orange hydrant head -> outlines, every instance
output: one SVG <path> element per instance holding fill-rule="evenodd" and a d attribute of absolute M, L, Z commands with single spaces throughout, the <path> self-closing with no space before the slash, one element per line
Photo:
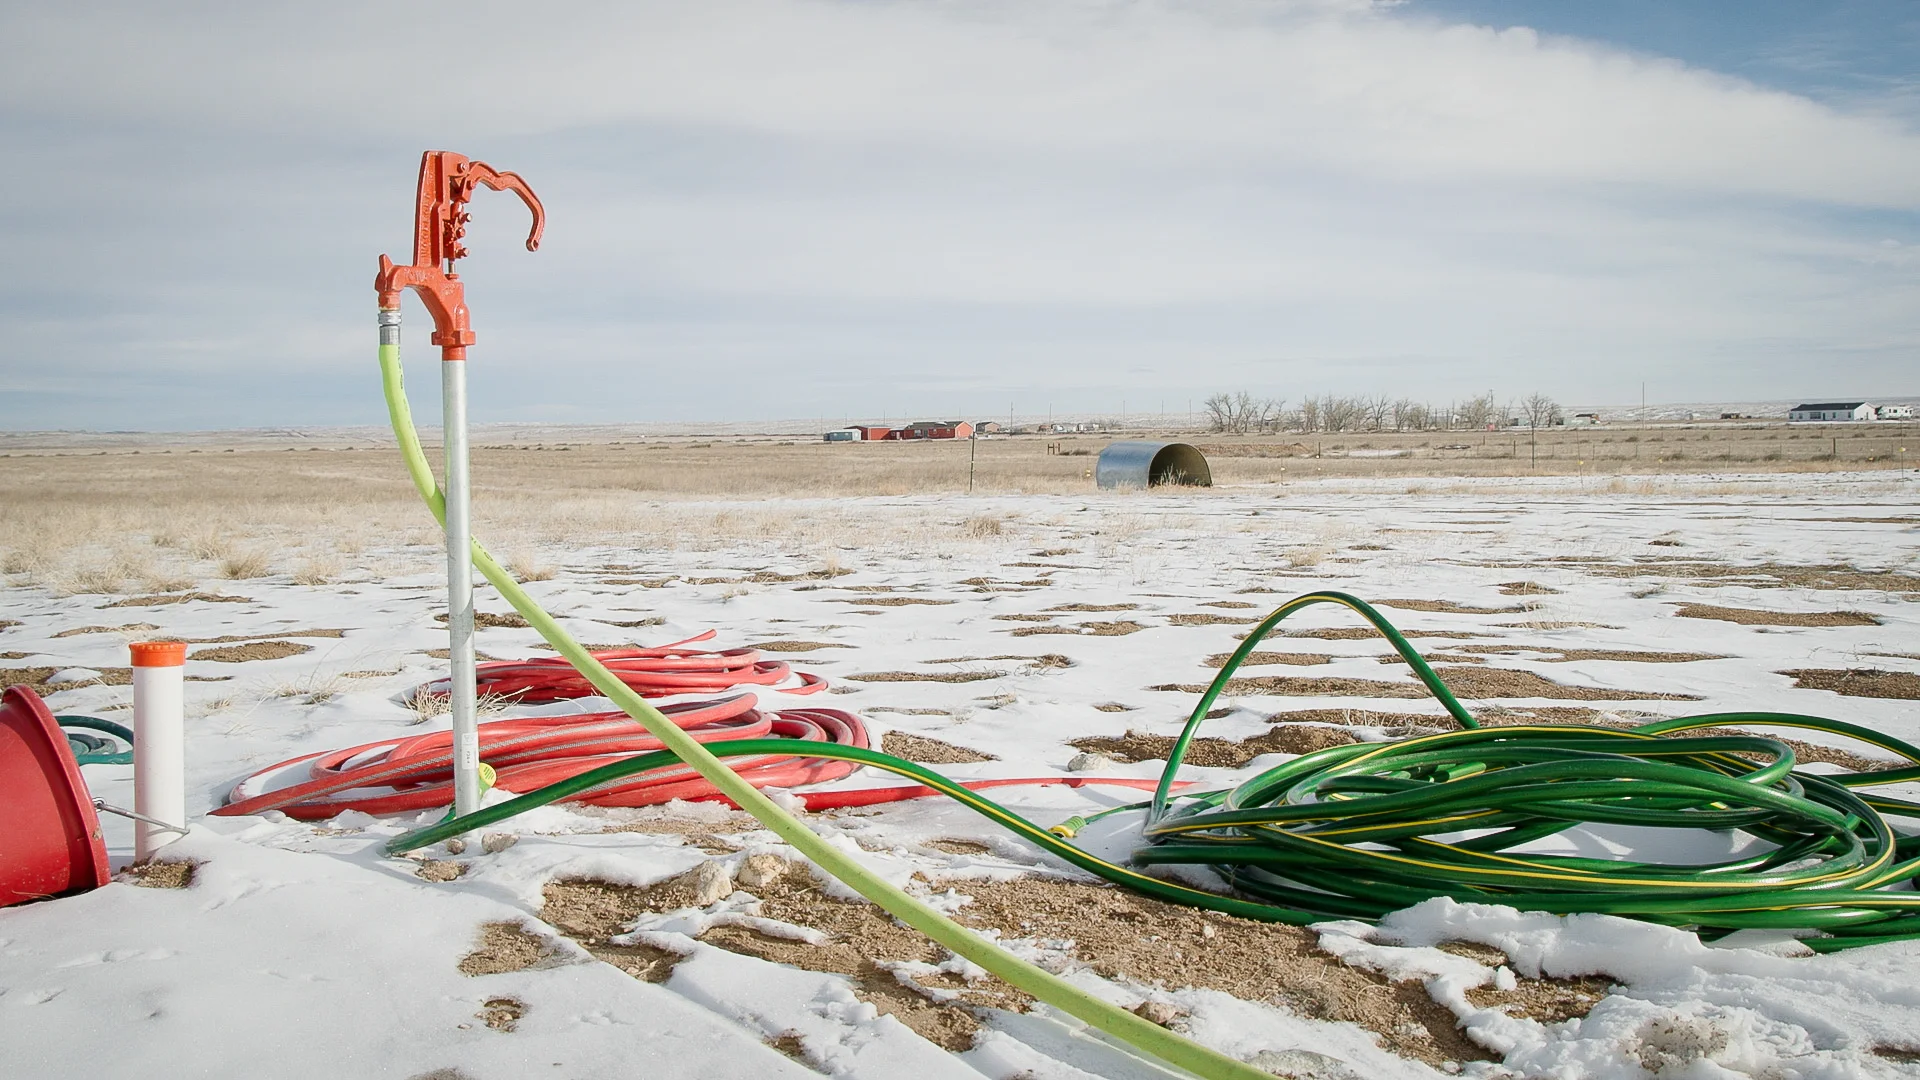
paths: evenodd
<path fill-rule="evenodd" d="M 452 270 L 452 263 L 468 254 L 461 242 L 470 216 L 463 208 L 478 184 L 497 191 L 512 190 L 532 212 L 533 222 L 526 244 L 528 251 L 537 250 L 544 228 L 544 207 L 522 178 L 448 151 L 428 151 L 423 154 L 418 180 L 414 228 L 414 257 L 412 265 L 398 265 L 382 254 L 375 284 L 381 309 L 399 308 L 402 289 L 414 289 L 428 309 L 436 327 L 430 341 L 442 348 L 443 360 L 465 360 L 467 346 L 475 341 L 464 296 L 464 285 Z"/>

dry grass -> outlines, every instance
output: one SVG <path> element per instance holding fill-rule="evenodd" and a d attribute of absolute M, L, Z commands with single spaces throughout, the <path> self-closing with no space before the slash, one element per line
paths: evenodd
<path fill-rule="evenodd" d="M 310 586 L 328 585 L 338 578 L 341 572 L 341 561 L 331 556 L 318 556 L 304 559 L 297 565 L 291 576 L 295 584 Z"/>
<path fill-rule="evenodd" d="M 220 561 L 220 575 L 228 580 L 245 580 L 266 577 L 271 571 L 271 560 L 263 550 L 247 550 L 230 555 Z"/>
<path fill-rule="evenodd" d="M 647 548 L 698 550 L 749 541 L 827 562 L 867 549 L 959 550 L 1017 541 L 1020 532 L 1003 514 L 980 513 L 957 523 L 935 508 L 904 511 L 888 530 L 829 500 L 807 506 L 747 504 L 722 509 L 678 504 L 700 499 L 965 493 L 970 449 L 977 452 L 973 489 L 982 494 L 1091 493 L 1085 459 L 1045 453 L 1049 441 L 1097 453 L 1106 438 L 1036 437 L 963 442 L 931 441 L 845 445 L 766 439 L 576 443 L 565 446 L 483 445 L 474 452 L 477 530 L 482 536 L 511 536 L 537 575 L 539 549 L 604 541 Z M 48 447 L 0 458 L 0 503 L 11 510 L 0 526 L 0 570 L 26 584 L 109 594 L 150 581 L 175 585 L 227 573 L 235 580 L 270 572 L 260 553 L 285 552 L 290 564 L 371 550 L 397 571 L 437 564 L 438 536 L 388 447 L 317 447 L 295 454 L 237 434 L 232 445 L 183 454 L 161 436 L 101 450 Z M 1738 463 L 1744 473 L 1892 469 L 1891 449 L 1920 437 L 1920 425 L 1862 425 L 1809 436 L 1780 424 L 1725 429 L 1657 423 L 1647 430 L 1603 429 L 1541 433 L 1538 464 L 1528 466 L 1526 439 L 1509 433 L 1377 433 L 1222 440 L 1213 472 L 1222 486 L 1319 477 L 1479 477 L 1558 474 L 1579 480 L 1582 491 L 1738 493 L 1755 485 L 1686 476 Z M 1336 538 L 1319 536 L 1287 556 L 1302 567 L 1329 556 Z M 1256 456 L 1268 444 L 1309 446 L 1318 457 Z M 1410 452 L 1394 458 L 1342 456 L 1361 445 Z M 634 522 L 665 515 L 675 527 L 635 536 Z M 1144 526 L 1115 520 L 1108 542 Z M 1684 436 L 1688 458 L 1662 454 Z M 1436 495 L 1449 493 L 1442 478 L 1423 486 Z M 1204 504 L 1211 488 L 1181 492 Z M 1879 587 L 1897 587 L 1898 575 L 1880 575 Z M 1594 472 L 1635 474 L 1588 482 Z"/>

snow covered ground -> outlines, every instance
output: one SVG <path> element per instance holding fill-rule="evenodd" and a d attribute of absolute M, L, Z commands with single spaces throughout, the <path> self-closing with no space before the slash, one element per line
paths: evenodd
<path fill-rule="evenodd" d="M 1376 600 L 1450 601 L 1385 608 L 1424 647 L 1520 645 L 1488 666 L 1543 676 L 1579 697 L 1468 700 L 1469 708 L 1578 706 L 1623 716 L 1757 709 L 1827 714 L 1920 741 L 1916 702 L 1797 687 L 1785 670 L 1920 672 L 1920 485 L 1913 474 L 1689 478 L 1310 483 L 1160 494 L 674 503 L 671 513 L 839 514 L 867 524 L 826 556 L 840 576 L 773 580 L 823 568 L 817 544 L 798 556 L 779 534 L 674 546 L 647 539 L 542 552 L 560 572 L 530 588 L 585 643 L 662 643 L 714 628 L 717 647 L 797 640 L 844 646 L 782 657 L 828 678 L 842 695 L 811 700 L 860 712 L 870 723 L 994 755 L 995 760 L 941 767 L 962 778 L 1060 772 L 1078 752 L 1070 739 L 1177 732 L 1194 695 L 1152 686 L 1204 683 L 1239 631 L 1288 595 L 1327 586 Z M 692 939 L 714 917 L 754 918 L 741 892 L 700 911 L 645 917 L 636 931 L 684 957 L 662 984 L 628 977 L 541 921 L 543 884 L 559 878 L 651 885 L 715 857 L 674 832 L 606 831 L 702 809 L 586 812 L 551 807 L 515 821 L 517 845 L 456 855 L 463 876 L 432 882 L 378 850 L 386 838 L 438 815 L 389 822 L 352 814 L 319 827 L 286 820 L 200 818 L 168 856 L 200 863 L 185 890 L 115 884 L 85 895 L 0 910 L 0 1076 L 530 1077 L 535 1076 L 1156 1077 L 1167 1073 L 1051 1011 L 989 1012 L 971 1048 L 951 1053 L 875 1010 L 849 978 L 770 963 Z M 1711 949 L 1687 933 L 1602 917 L 1556 918 L 1435 901 L 1371 926 L 1324 925 L 1320 946 L 1349 965 L 1421 983 L 1492 1059 L 1435 1066 L 1391 1054 L 1364 1028 L 1210 990 L 1101 977 L 1057 939 L 1008 942 L 1122 1005 L 1166 1001 L 1194 1039 L 1301 1077 L 1419 1077 L 1451 1072 L 1565 1079 L 1920 1077 L 1920 943 L 1808 958 L 1778 941 Z M 131 691 L 110 677 L 135 637 L 246 638 L 310 646 L 281 658 L 189 661 L 188 707 L 189 810 L 210 811 L 237 779 L 282 758 L 444 726 L 409 705 L 411 689 L 441 673 L 440 581 L 422 571 L 301 586 L 285 578 L 201 583 L 201 592 L 245 599 L 108 607 L 123 598 L 0 590 L 0 644 L 10 668 L 53 668 L 53 710 L 124 718 Z M 960 809 L 929 800 L 814 821 L 897 881 L 927 880 L 961 906 L 970 880 L 1078 876 Z M 1422 699 L 1279 695 L 1235 697 L 1203 733 L 1234 740 L 1265 733 L 1275 712 L 1347 709 L 1347 728 L 1367 740 L 1439 707 Z M 1472 988 L 1572 975 L 1602 975 L 1613 987 L 1584 1017 L 1548 1023 L 1473 1004 Z M 1288 641 L 1326 663 L 1242 672 L 1411 682 L 1379 639 Z M 527 970 L 469 977 L 457 969 L 489 923 L 521 923 L 548 954 Z M 1132 792 L 1012 788 L 1003 801 L 1042 823 L 1114 804 Z M 478 647 L 493 658 L 545 655 L 536 633 L 511 626 L 481 629 Z M 1828 626 L 1726 621 L 1727 611 L 1870 615 Z M 87 766 L 94 795 L 132 805 L 130 768 Z M 736 853 L 778 852 L 772 835 L 719 820 Z M 1583 656 L 1617 651 L 1708 653 L 1722 658 L 1665 664 Z M 1265 756 L 1236 769 L 1189 768 L 1192 778 L 1227 783 L 1278 761 Z M 863 673 L 977 673 L 972 681 L 861 681 Z M 1285 628 L 1356 626 L 1352 615 L 1316 607 Z M 130 859 L 131 831 L 107 820 L 116 866 Z M 1452 940 L 1488 945 L 1501 959 L 1434 948 Z M 986 849 L 957 855 L 932 840 L 976 838 Z M 1102 771 L 1157 776 L 1144 760 Z M 1696 696 L 1691 702 L 1627 697 L 1638 691 Z M 482 611 L 507 609 L 483 590 Z"/>

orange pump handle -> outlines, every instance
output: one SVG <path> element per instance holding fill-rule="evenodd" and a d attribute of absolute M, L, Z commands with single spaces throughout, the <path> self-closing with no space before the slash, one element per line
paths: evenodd
<path fill-rule="evenodd" d="M 517 194 L 532 213 L 533 222 L 526 244 L 528 251 L 537 250 L 545 225 L 543 205 L 522 178 L 513 172 L 503 172 L 450 151 L 427 151 L 422 156 L 416 198 L 413 264 L 398 265 L 382 254 L 375 284 L 381 309 L 399 308 L 402 289 L 414 289 L 430 312 L 436 329 L 430 340 L 441 348 L 444 361 L 466 360 L 466 347 L 475 341 L 464 296 L 464 284 L 452 270 L 453 262 L 468 255 L 462 242 L 470 215 L 463 209 L 477 185 Z"/>

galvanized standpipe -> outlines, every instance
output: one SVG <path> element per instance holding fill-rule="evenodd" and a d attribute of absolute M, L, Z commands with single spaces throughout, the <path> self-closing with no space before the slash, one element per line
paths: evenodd
<path fill-rule="evenodd" d="M 447 546 L 450 679 L 450 705 L 454 751 L 453 760 L 456 814 L 464 814 L 479 809 L 481 793 L 476 706 L 476 660 L 473 640 L 474 630 L 465 361 L 442 359 L 443 417 L 446 464 L 444 532 Z M 379 342 L 382 349 L 398 349 L 401 343 L 401 310 L 382 307 L 378 314 Z"/>
<path fill-rule="evenodd" d="M 445 539 L 447 552 L 450 697 L 454 759 L 454 813 L 469 813 L 480 808 L 479 745 L 476 716 L 477 678 L 474 642 L 473 571 L 471 532 L 466 367 L 464 359 L 443 359 L 441 364 L 445 461 Z"/>

